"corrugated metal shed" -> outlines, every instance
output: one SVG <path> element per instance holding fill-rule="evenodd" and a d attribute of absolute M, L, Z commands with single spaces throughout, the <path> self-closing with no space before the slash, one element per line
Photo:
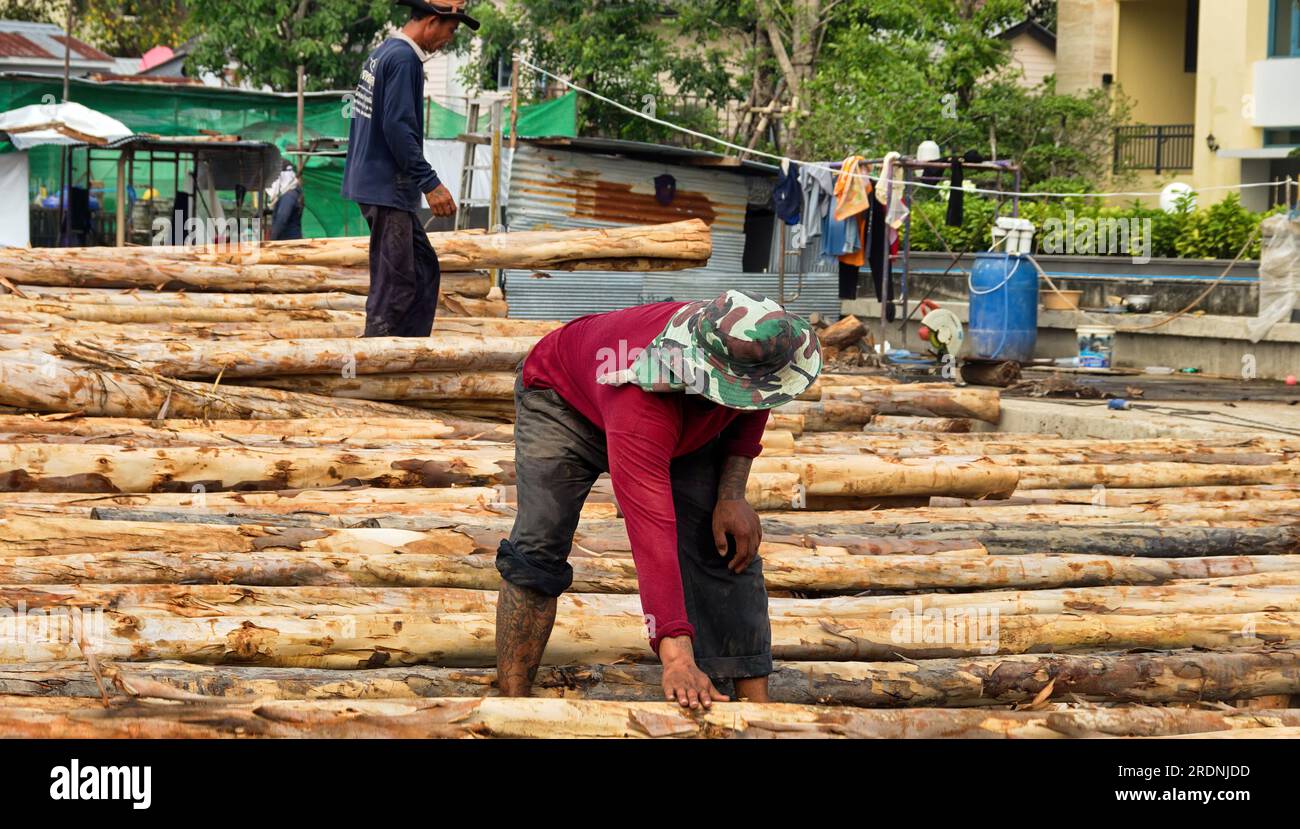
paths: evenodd
<path fill-rule="evenodd" d="M 510 230 L 553 229 L 660 223 L 699 217 L 711 226 L 713 251 L 708 270 L 741 271 L 745 238 L 744 227 L 748 190 L 745 175 L 696 168 L 683 164 L 661 163 L 533 145 L 525 142 L 518 145 L 512 162 L 506 221 Z M 676 182 L 676 193 L 667 206 L 657 201 L 655 178 L 670 174 Z"/>
<path fill-rule="evenodd" d="M 743 288 L 777 298 L 777 273 L 744 273 L 745 219 L 753 178 L 771 176 L 773 168 L 749 163 L 723 171 L 694 165 L 705 154 L 673 148 L 609 141 L 590 146 L 575 138 L 569 145 L 582 147 L 584 151 L 521 141 L 512 160 L 506 220 L 510 230 L 593 227 L 668 222 L 697 217 L 710 224 L 714 251 L 707 267 L 683 271 L 646 273 L 606 272 L 552 273 L 544 279 L 516 270 L 503 275 L 512 318 L 569 320 L 585 314 L 616 310 L 638 304 L 673 299 L 708 299 L 729 288 Z M 825 266 L 806 254 L 803 260 L 829 270 L 805 276 L 804 290 L 790 308 L 805 315 L 815 311 L 831 320 L 839 316 L 838 284 L 833 263 Z M 656 200 L 655 178 L 667 174 L 674 178 L 677 192 L 667 206 Z M 786 281 L 787 297 L 796 291 L 798 263 L 790 256 L 791 272 Z M 656 157 L 655 149 L 673 149 Z M 613 152 L 626 150 L 635 158 Z M 776 266 L 775 244 L 771 262 Z"/>

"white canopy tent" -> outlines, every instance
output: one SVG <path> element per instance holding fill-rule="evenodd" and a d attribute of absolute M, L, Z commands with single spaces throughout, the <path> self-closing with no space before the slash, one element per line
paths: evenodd
<path fill-rule="evenodd" d="M 131 136 L 132 132 L 122 122 L 74 102 L 31 105 L 0 113 L 0 134 L 6 135 L 17 151 L 0 154 L 0 246 L 26 246 L 30 245 L 29 166 L 26 149 L 43 145 L 100 145 Z"/>
<path fill-rule="evenodd" d="M 16 150 L 25 150 L 33 146 L 52 144 L 78 145 L 85 144 L 104 144 L 133 135 L 132 131 L 118 120 L 74 102 L 35 104 L 0 113 L 0 133 L 7 133 Z"/>

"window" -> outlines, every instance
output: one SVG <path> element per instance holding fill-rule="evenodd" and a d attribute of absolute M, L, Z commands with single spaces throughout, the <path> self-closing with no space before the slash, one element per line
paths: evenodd
<path fill-rule="evenodd" d="M 1277 147 L 1300 146 L 1300 128 L 1293 128 L 1289 129 L 1268 129 L 1264 131 L 1264 146 L 1269 147 Z"/>
<path fill-rule="evenodd" d="M 1269 57 L 1300 57 L 1300 0 L 1271 0 L 1270 21 Z"/>

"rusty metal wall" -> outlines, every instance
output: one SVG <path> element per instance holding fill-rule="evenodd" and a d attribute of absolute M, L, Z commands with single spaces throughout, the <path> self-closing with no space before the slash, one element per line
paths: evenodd
<path fill-rule="evenodd" d="M 517 148 L 511 166 L 506 222 L 510 230 L 552 229 L 662 223 L 699 217 L 710 224 L 714 252 L 705 271 L 741 272 L 745 239 L 744 224 L 749 190 L 745 174 L 720 172 L 679 164 L 642 161 L 591 153 L 582 153 L 521 143 Z M 676 195 L 666 207 L 656 201 L 654 179 L 665 173 L 676 179 Z"/>

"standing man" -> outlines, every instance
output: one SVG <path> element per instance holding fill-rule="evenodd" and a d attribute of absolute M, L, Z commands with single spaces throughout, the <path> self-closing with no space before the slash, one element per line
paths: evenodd
<path fill-rule="evenodd" d="M 579 318 L 542 338 L 526 358 L 516 385 L 515 462 L 518 509 L 511 535 L 499 545 L 496 566 L 503 578 L 498 599 L 496 637 L 499 690 L 506 696 L 528 696 L 554 623 L 558 596 L 573 582 L 573 569 L 567 561 L 583 503 L 598 475 L 609 472 L 629 536 L 651 647 L 660 657 L 665 698 L 696 709 L 726 698 L 712 680 L 734 680 L 736 695 L 755 701 L 767 701 L 767 677 L 772 670 L 770 621 L 759 550 L 762 525 L 745 498 L 746 481 L 771 409 L 791 400 L 813 383 L 821 368 L 820 344 L 807 323 L 769 299 L 732 289 L 711 301 L 657 303 Z"/>
<path fill-rule="evenodd" d="M 423 155 L 424 62 L 436 51 L 450 44 L 461 21 L 476 31 L 480 24 L 463 12 L 465 0 L 448 0 L 447 5 L 435 5 L 418 0 L 395 0 L 411 9 L 410 18 L 400 31 L 377 47 L 365 60 L 355 94 L 342 194 L 358 203 L 371 231 L 369 251 L 370 283 L 364 336 L 427 337 L 431 332 L 439 293 L 440 273 L 438 259 L 416 214 L 423 197 L 434 216 L 452 216 L 456 210 L 455 202 Z"/>

